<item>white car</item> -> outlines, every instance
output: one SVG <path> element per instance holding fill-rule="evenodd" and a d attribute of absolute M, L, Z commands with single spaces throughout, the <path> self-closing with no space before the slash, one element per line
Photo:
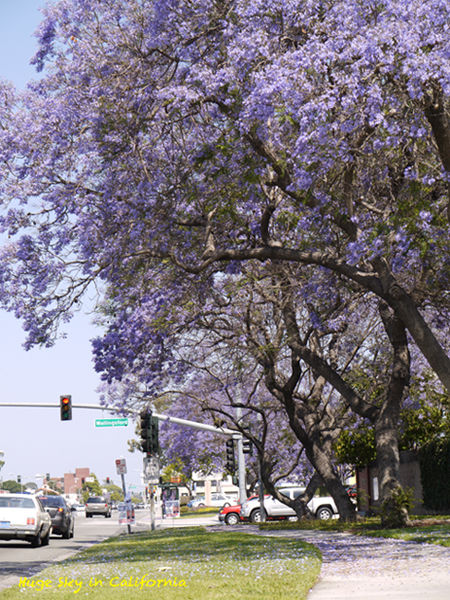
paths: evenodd
<path fill-rule="evenodd" d="M 325 520 L 330 519 L 338 515 L 338 510 L 332 496 L 314 496 L 307 505 L 311 511 L 318 519 Z M 268 519 L 281 519 L 296 520 L 297 518 L 295 511 L 272 496 L 266 495 L 264 498 L 264 508 Z M 245 501 L 241 504 L 240 518 L 245 521 L 258 522 L 261 520 L 259 497 L 255 496 Z M 280 489 L 280 493 L 291 499 L 294 499 L 306 490 L 304 488 L 293 487 Z"/>
<path fill-rule="evenodd" d="M 31 495 L 19 494 L 0 494 L 0 540 L 21 540 L 31 542 L 32 547 L 36 547 L 49 544 L 49 537 L 52 530 L 52 523 L 50 515 L 47 513 L 39 498 Z"/>
<path fill-rule="evenodd" d="M 226 506 L 237 505 L 237 500 L 233 498 L 229 497 L 224 494 L 220 493 L 215 493 L 211 495 L 211 501 L 207 505 L 205 497 L 200 497 L 196 499 L 189 502 L 188 506 L 192 508 L 210 506 L 222 508 Z"/>

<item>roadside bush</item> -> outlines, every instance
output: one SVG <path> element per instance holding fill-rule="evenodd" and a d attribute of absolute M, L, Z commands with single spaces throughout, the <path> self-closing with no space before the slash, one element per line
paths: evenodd
<path fill-rule="evenodd" d="M 408 526 L 410 525 L 409 515 L 413 509 L 414 499 L 414 491 L 410 488 L 405 488 L 399 487 L 393 490 L 389 498 L 381 504 L 380 511 L 381 521 L 382 527 L 389 528 L 396 528 Z"/>
<path fill-rule="evenodd" d="M 423 493 L 423 503 L 426 508 L 443 513 L 450 511 L 450 479 L 447 474 L 450 473 L 450 438 L 440 438 L 432 440 L 424 445 L 420 450 L 419 454 L 421 481 Z"/>

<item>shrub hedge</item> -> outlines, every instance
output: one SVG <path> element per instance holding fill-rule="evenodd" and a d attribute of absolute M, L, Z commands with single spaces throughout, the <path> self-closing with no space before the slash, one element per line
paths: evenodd
<path fill-rule="evenodd" d="M 450 509 L 450 437 L 431 440 L 421 447 L 419 455 L 421 479 L 423 494 L 423 503 L 426 508 L 439 512 L 448 512 Z"/>

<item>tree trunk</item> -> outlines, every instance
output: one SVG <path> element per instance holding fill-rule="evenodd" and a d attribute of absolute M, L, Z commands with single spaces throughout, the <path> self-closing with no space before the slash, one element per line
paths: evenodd
<path fill-rule="evenodd" d="M 410 372 L 410 359 L 405 327 L 402 321 L 395 314 L 391 314 L 385 303 L 380 303 L 379 311 L 394 351 L 392 372 L 389 385 L 380 411 L 374 422 L 374 427 L 379 474 L 379 488 L 380 492 L 382 525 L 389 527 L 402 527 L 410 524 L 407 510 L 396 501 L 396 492 L 401 488 L 400 481 L 400 458 L 398 446 L 398 426 L 403 399 L 408 388 Z"/>
<path fill-rule="evenodd" d="M 382 412 L 374 427 L 377 453 L 379 480 L 379 490 L 380 494 L 382 526 L 390 528 L 398 528 L 407 526 L 411 524 L 406 506 L 401 506 L 396 498 L 396 493 L 401 489 L 400 480 L 400 458 L 398 446 L 398 415 L 396 415 L 394 410 L 387 410 Z"/>
<path fill-rule="evenodd" d="M 338 509 L 341 521 L 352 521 L 356 520 L 356 513 L 354 504 L 351 501 L 346 490 L 341 481 L 340 478 L 333 468 L 330 458 L 312 439 L 307 444 L 305 439 L 304 445 L 307 456 L 310 461 L 320 476 L 329 493 L 333 498 Z"/>

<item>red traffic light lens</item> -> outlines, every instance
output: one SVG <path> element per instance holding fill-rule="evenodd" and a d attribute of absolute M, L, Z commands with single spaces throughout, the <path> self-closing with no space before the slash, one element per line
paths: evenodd
<path fill-rule="evenodd" d="M 69 404 L 70 401 L 68 397 L 67 399 L 66 397 L 62 399 L 62 403 L 65 404 Z"/>

